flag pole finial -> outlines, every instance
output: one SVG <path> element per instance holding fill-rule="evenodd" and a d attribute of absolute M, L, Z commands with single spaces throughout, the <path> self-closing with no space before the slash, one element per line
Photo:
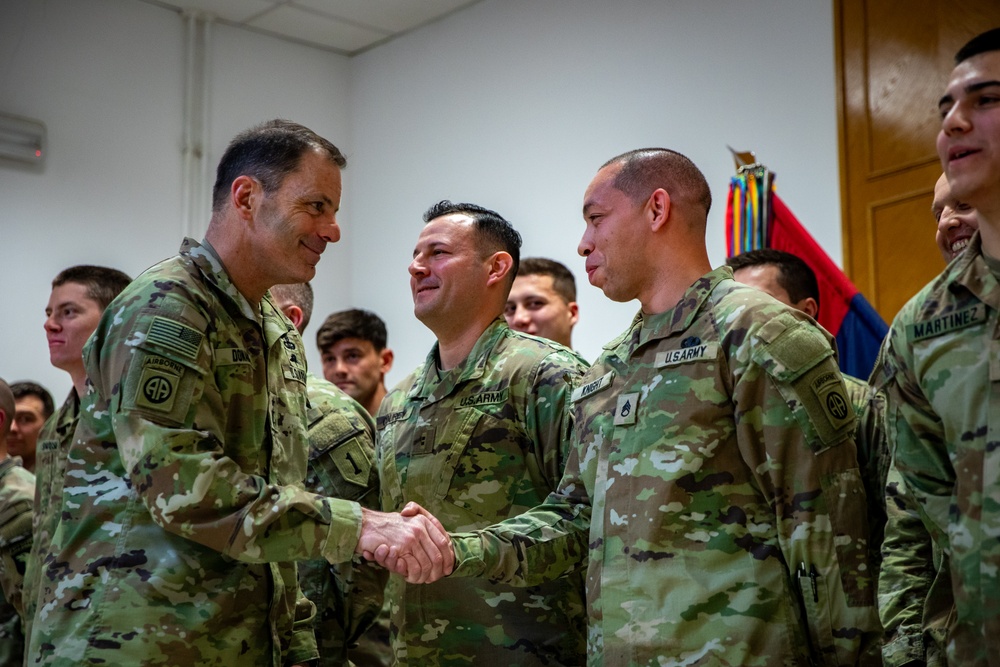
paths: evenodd
<path fill-rule="evenodd" d="M 756 155 L 754 151 L 738 151 L 727 145 L 733 157 L 736 170 L 738 172 L 745 169 L 754 168 L 761 166 L 756 159 Z"/>

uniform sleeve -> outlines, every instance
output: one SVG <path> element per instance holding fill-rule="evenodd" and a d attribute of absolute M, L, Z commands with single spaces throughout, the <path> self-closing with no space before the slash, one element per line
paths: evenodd
<path fill-rule="evenodd" d="M 526 416 L 526 428 L 531 438 L 541 449 L 544 474 L 549 481 L 550 489 L 556 489 L 563 474 L 569 454 L 572 429 L 572 414 L 570 410 L 570 399 L 574 385 L 586 371 L 586 366 L 568 352 L 556 351 L 549 355 L 540 363 L 530 390 L 533 397 L 528 403 L 528 412 Z"/>
<path fill-rule="evenodd" d="M 34 485 L 29 482 L 30 474 L 19 470 L 12 470 L 0 482 L 0 586 L 6 599 L 23 618 L 24 608 L 22 591 L 28 558 L 32 543 L 32 500 L 34 493 Z"/>
<path fill-rule="evenodd" d="M 885 494 L 886 481 L 891 457 L 884 427 L 885 397 L 883 393 L 871 391 L 867 400 L 858 412 L 858 421 L 855 433 L 855 437 L 859 463 L 868 505 L 868 521 L 870 533 L 869 551 L 871 564 L 875 572 L 879 571 L 881 560 L 881 548 L 884 538 L 887 512 Z"/>
<path fill-rule="evenodd" d="M 908 664 L 928 663 L 928 649 L 925 645 L 924 622 L 926 608 L 930 613 L 931 589 L 937 575 L 931 538 L 919 515 L 915 503 L 908 493 L 897 470 L 890 468 L 886 489 L 888 518 L 882 550 L 883 558 L 878 583 L 878 606 L 884 634 L 883 659 L 886 667 L 901 667 Z"/>
<path fill-rule="evenodd" d="M 311 448 L 307 488 L 319 494 L 353 500 L 370 509 L 379 510 L 379 481 L 374 459 L 374 424 L 364 409 L 343 397 L 314 396 L 311 389 L 309 439 Z M 299 562 L 299 580 L 304 593 L 318 606 L 314 626 L 320 651 L 327 665 L 339 660 L 346 662 L 349 651 L 377 620 L 381 610 L 388 573 L 385 569 L 368 564 L 359 555 L 350 560 L 335 564 L 315 560 Z"/>
<path fill-rule="evenodd" d="M 777 514 L 779 545 L 800 599 L 809 636 L 811 652 L 818 664 L 844 665 L 877 660 L 879 630 L 874 601 L 874 579 L 869 562 L 866 501 L 853 438 L 855 419 L 829 343 L 812 324 L 781 312 L 753 334 L 749 354 L 743 345 L 740 353 L 750 357 L 729 360 L 734 365 L 737 441 L 742 454 Z"/>
<path fill-rule="evenodd" d="M 265 447 L 267 436 L 246 425 L 246 443 L 222 443 L 212 416 L 226 413 L 217 396 L 205 391 L 207 381 L 218 382 L 212 374 L 214 357 L 206 332 L 208 318 L 178 298 L 167 298 L 153 310 L 144 310 L 113 326 L 101 344 L 99 359 L 100 396 L 110 396 L 111 423 L 126 474 L 155 522 L 165 530 L 208 547 L 236 560 L 253 563 L 291 561 L 322 557 L 334 563 L 350 559 L 359 538 L 362 512 L 356 503 L 322 497 L 306 492 L 296 484 L 302 480 L 285 480 L 280 484 L 243 471 L 259 469 L 269 465 L 251 457 L 270 457 Z M 272 403 L 269 424 L 276 438 L 278 413 Z M 232 400 L 252 401 L 254 394 L 252 387 Z M 228 452 L 239 451 L 247 460 L 236 462 Z M 213 426 L 196 429 L 196 419 Z"/>
<path fill-rule="evenodd" d="M 882 363 L 873 376 L 873 383 L 884 391 L 886 398 L 885 429 L 893 454 L 886 490 L 888 519 L 882 553 L 882 567 L 879 580 L 879 611 L 885 634 L 883 654 L 886 665 L 901 665 L 911 660 L 933 664 L 939 648 L 929 643 L 935 633 L 943 642 L 954 616 L 947 562 L 935 562 L 934 543 L 947 544 L 946 522 L 950 497 L 950 482 L 954 473 L 946 452 L 943 426 L 912 373 L 912 356 L 903 332 L 907 309 L 903 309 L 883 346 Z"/>
<path fill-rule="evenodd" d="M 545 503 L 517 516 L 479 531 L 452 535 L 456 556 L 456 566 L 452 577 L 484 577 L 492 582 L 518 586 L 532 586 L 553 580 L 585 566 L 587 562 L 591 501 L 580 478 L 581 455 L 575 447 L 570 453 L 564 473 L 556 491 L 548 496 Z"/>
<path fill-rule="evenodd" d="M 886 397 L 885 429 L 893 454 L 893 461 L 927 525 L 934 540 L 947 548 L 948 538 L 946 530 L 955 475 L 947 450 L 943 425 L 914 376 L 911 352 L 900 323 L 904 310 L 890 330 L 883 354 L 883 371 L 877 382 L 884 390 Z"/>
<path fill-rule="evenodd" d="M 452 534 L 456 554 L 456 569 L 452 576 L 467 577 L 484 577 L 492 582 L 518 586 L 531 586 L 553 580 L 581 567 L 586 563 L 590 513 L 590 501 L 578 476 L 580 458 L 572 447 L 572 427 L 571 396 L 574 385 L 586 371 L 585 364 L 568 351 L 555 351 L 540 363 L 530 390 L 533 396 L 526 420 L 526 430 L 542 450 L 544 473 L 554 490 L 541 505 L 517 516 L 476 532 Z"/>

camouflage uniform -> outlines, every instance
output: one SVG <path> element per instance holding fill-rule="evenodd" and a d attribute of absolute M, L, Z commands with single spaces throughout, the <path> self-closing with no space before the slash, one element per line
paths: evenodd
<path fill-rule="evenodd" d="M 28 664 L 293 664 L 318 657 L 311 627 L 315 607 L 299 593 L 294 561 L 323 557 L 334 563 L 351 559 L 359 537 L 361 518 L 358 504 L 316 496 L 301 489 L 307 463 L 305 370 L 301 338 L 268 297 L 253 306 L 238 292 L 211 246 L 185 239 L 179 256 L 161 262 L 134 281 L 107 309 L 83 353 L 90 388 L 80 405 L 80 422 L 67 456 L 60 520 L 43 564 L 42 590 L 30 640 Z"/>
<path fill-rule="evenodd" d="M 26 635 L 30 636 L 31 626 L 38 600 L 41 573 L 39 565 L 49 550 L 51 539 L 58 521 L 61 506 L 66 457 L 79 419 L 79 401 L 75 388 L 70 391 L 59 411 L 45 422 L 37 440 L 35 473 L 36 483 L 32 529 L 33 540 L 25 578 L 24 590 Z"/>
<path fill-rule="evenodd" d="M 384 398 L 379 411 L 377 448 L 384 510 L 395 511 L 414 500 L 434 514 L 449 531 L 474 530 L 516 515 L 541 502 L 554 489 L 563 469 L 570 425 L 566 409 L 572 389 L 571 384 L 586 367 L 570 350 L 551 342 L 511 331 L 500 317 L 486 329 L 462 364 L 448 371 L 437 371 L 437 344 L 422 365 Z M 408 585 L 400 576 L 391 577 L 387 592 L 392 608 L 393 645 L 398 662 L 413 665 L 580 665 L 584 660 L 586 626 L 582 572 L 569 578 L 524 589 L 477 581 L 445 579 L 430 585 Z"/>
<path fill-rule="evenodd" d="M 305 487 L 313 493 L 356 501 L 371 509 L 379 510 L 378 474 L 374 464 L 374 423 L 363 407 L 331 383 L 316 377 L 310 373 L 307 377 L 309 457 Z M 327 667 L 346 665 L 355 645 L 372 625 L 380 613 L 387 571 L 356 556 L 353 560 L 333 565 L 322 559 L 299 562 L 299 582 L 303 592 L 317 607 L 314 628 L 320 655 L 320 665 Z M 389 662 L 389 648 L 387 643 L 381 648 L 385 663 Z"/>
<path fill-rule="evenodd" d="M 881 561 L 881 550 L 886 522 L 885 487 L 889 464 L 889 449 L 883 426 L 884 408 L 884 396 L 873 391 L 867 382 L 846 374 L 843 377 L 849 400 L 857 417 L 855 440 L 859 464 L 868 503 L 868 523 L 870 532 L 869 555 L 876 577 Z"/>
<path fill-rule="evenodd" d="M 650 316 L 638 315 L 624 334 L 609 344 L 574 394 L 575 421 L 574 444 L 559 490 L 542 506 L 485 532 L 454 536 L 459 574 L 530 584 L 588 562 L 589 665 L 841 665 L 878 661 L 878 627 L 867 560 L 865 498 L 851 436 L 855 422 L 829 339 L 806 316 L 732 280 L 731 270 L 725 266 L 701 277 L 670 311 Z"/>
<path fill-rule="evenodd" d="M 25 644 L 22 617 L 24 611 L 22 589 L 28 555 L 31 549 L 31 537 L 32 508 L 35 491 L 35 476 L 22 467 L 20 458 L 7 456 L 0 464 L 0 593 L 0 667 L 19 667 L 23 661 Z"/>
<path fill-rule="evenodd" d="M 947 634 L 956 619 L 949 567 L 941 548 L 933 542 L 919 515 L 916 503 L 904 484 L 894 465 L 889 471 L 886 489 L 888 518 L 882 550 L 883 557 L 878 583 L 878 605 L 884 633 L 883 662 L 886 667 L 900 667 L 911 664 L 925 664 L 929 667 L 943 667 L 947 664 L 946 657 Z"/>
<path fill-rule="evenodd" d="M 955 620 L 947 566 L 942 567 L 943 554 L 932 542 L 898 473 L 892 465 L 884 427 L 885 397 L 883 392 L 873 392 L 868 384 L 845 374 L 845 383 L 859 419 L 856 438 L 869 504 L 869 522 L 872 533 L 873 563 L 878 574 L 877 593 L 879 615 L 883 631 L 883 663 L 885 667 L 900 667 L 913 664 L 924 664 L 930 667 L 944 667 L 947 629 Z"/>
<path fill-rule="evenodd" d="M 1000 664 L 1000 495 L 999 434 L 990 420 L 1000 415 L 997 393 L 1000 389 L 1000 283 L 982 253 L 980 237 L 975 235 L 966 251 L 903 307 L 895 319 L 883 350 L 882 371 L 872 378 L 887 392 L 886 425 L 895 463 L 934 542 L 941 547 L 949 563 L 957 618 L 948 639 L 948 663 L 966 665 Z"/>

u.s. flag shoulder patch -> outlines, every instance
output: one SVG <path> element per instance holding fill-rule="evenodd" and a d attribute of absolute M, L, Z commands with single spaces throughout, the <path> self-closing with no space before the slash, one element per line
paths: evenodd
<path fill-rule="evenodd" d="M 154 344 L 162 350 L 172 352 L 184 359 L 196 360 L 204 337 L 203 333 L 194 328 L 172 319 L 160 316 L 155 316 L 150 324 L 146 337 L 146 342 Z"/>

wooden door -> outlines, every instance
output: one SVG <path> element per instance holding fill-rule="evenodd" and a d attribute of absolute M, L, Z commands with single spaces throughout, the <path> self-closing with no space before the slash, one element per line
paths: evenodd
<path fill-rule="evenodd" d="M 887 322 L 891 320 L 902 305 L 945 267 L 934 241 L 935 223 L 930 211 L 934 184 L 942 172 L 934 144 L 940 125 L 937 104 L 952 70 L 954 53 L 974 35 L 1000 25 L 1000 0 L 834 0 L 837 50 L 844 261 L 845 271 Z"/>

